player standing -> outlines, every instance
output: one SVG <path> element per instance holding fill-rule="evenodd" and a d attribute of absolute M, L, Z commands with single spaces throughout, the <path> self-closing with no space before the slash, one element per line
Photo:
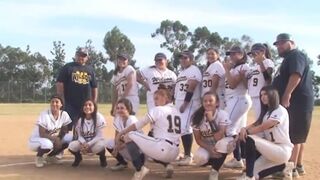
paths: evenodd
<path fill-rule="evenodd" d="M 122 131 L 118 133 L 117 140 L 118 142 L 124 134 L 128 134 L 125 139 L 127 147 L 133 163 L 136 169 L 133 180 L 140 180 L 149 172 L 148 168 L 144 166 L 144 160 L 143 155 L 141 155 L 140 151 L 157 162 L 163 164 L 166 168 L 166 177 L 171 178 L 173 174 L 173 166 L 169 163 L 176 159 L 179 153 L 179 140 L 182 132 L 181 123 L 182 120 L 179 112 L 174 106 L 171 102 L 171 93 L 167 90 L 163 89 L 155 90 L 154 96 L 154 100 L 156 107 L 150 110 L 145 117 Z M 134 130 L 140 129 L 149 123 L 153 125 L 153 137 L 148 136 L 140 133 Z"/>
<path fill-rule="evenodd" d="M 251 55 L 255 63 L 254 67 L 253 68 L 252 67 L 248 76 L 248 92 L 251 98 L 252 102 L 252 107 L 254 111 L 255 115 L 255 120 L 257 120 L 260 114 L 260 107 L 261 109 L 260 100 L 260 92 L 261 88 L 267 85 L 271 84 L 274 65 L 273 61 L 269 58 L 271 58 L 269 47 L 265 44 L 257 43 L 251 47 L 251 51 L 247 54 Z"/>
<path fill-rule="evenodd" d="M 193 114 L 192 119 L 193 132 L 197 143 L 199 147 L 194 156 L 194 160 L 196 164 L 200 166 L 206 164 L 206 163 L 211 165 L 212 169 L 209 176 L 209 180 L 218 180 L 219 170 L 223 164 L 228 153 L 227 149 L 227 145 L 220 142 L 223 141 L 234 141 L 232 137 L 225 137 L 227 133 L 226 132 L 227 127 L 230 123 L 229 119 L 229 115 L 225 111 L 218 108 L 219 104 L 219 100 L 218 96 L 215 92 L 209 91 L 204 94 L 202 102 L 202 106 Z M 219 146 L 219 142 L 222 146 L 224 147 Z"/>
<path fill-rule="evenodd" d="M 130 100 L 131 103 L 133 107 L 133 113 L 137 113 L 139 105 L 138 86 L 135 69 L 130 65 L 129 64 L 129 56 L 125 54 L 119 54 L 118 57 L 117 62 L 117 66 L 114 72 L 114 74 L 111 80 L 111 82 L 113 86 L 113 97 L 111 114 L 114 115 L 115 113 L 115 105 L 118 100 L 122 98 L 126 98 L 126 99 Z"/>
<path fill-rule="evenodd" d="M 247 74 L 249 71 L 249 67 L 247 63 L 246 64 L 247 59 L 247 55 L 243 49 L 239 46 L 234 46 L 225 54 L 230 57 L 230 61 L 223 64 L 225 69 L 226 87 L 225 93 L 226 107 L 225 109 L 228 113 L 231 124 L 228 128 L 228 132 L 233 135 L 237 135 L 242 127 L 246 127 L 247 115 L 248 111 L 251 105 L 251 100 L 248 94 L 247 89 Z M 245 167 L 241 159 L 241 153 L 240 146 L 238 143 L 236 148 L 234 151 L 234 159 L 231 160 L 225 163 L 224 167 L 235 168 L 240 168 Z"/>
<path fill-rule="evenodd" d="M 121 99 L 117 102 L 116 107 L 116 115 L 114 119 L 113 124 L 115 131 L 115 138 L 117 137 L 118 133 L 122 131 L 131 125 L 137 122 L 139 120 L 133 115 L 132 106 L 132 105 L 130 101 L 126 99 Z M 118 163 L 114 166 L 110 168 L 111 170 L 116 171 L 121 170 L 128 167 L 126 160 L 127 161 L 131 161 L 131 159 L 127 149 L 124 142 L 120 142 L 119 144 L 116 144 L 115 139 L 111 139 L 106 142 L 106 149 L 117 159 Z"/>
<path fill-rule="evenodd" d="M 57 94 L 62 97 L 65 101 L 64 109 L 69 115 L 72 121 L 68 126 L 70 131 L 77 121 L 81 112 L 82 106 L 85 100 L 91 99 L 95 102 L 97 101 L 98 91 L 94 70 L 92 67 L 86 64 L 88 60 L 88 50 L 85 48 L 78 48 L 75 54 L 75 61 L 66 64 L 60 71 L 58 76 L 56 85 L 57 89 Z"/>
<path fill-rule="evenodd" d="M 210 48 L 208 48 L 206 53 L 207 57 L 207 66 L 204 73 L 203 72 L 202 89 L 202 98 L 205 93 L 209 91 L 216 92 L 219 97 L 219 107 L 220 109 L 224 109 L 225 105 L 224 99 L 225 83 L 225 70 L 219 58 L 219 53 L 218 49 Z"/>
<path fill-rule="evenodd" d="M 201 86 L 200 82 L 202 82 L 202 76 L 200 71 L 197 66 L 193 65 L 194 59 L 192 52 L 188 51 L 183 51 L 179 56 L 180 60 L 181 70 L 178 76 L 177 81 L 175 88 L 175 104 L 176 108 L 180 111 L 181 115 L 182 141 L 184 149 L 184 157 L 177 163 L 180 165 L 190 165 L 192 162 L 191 151 L 193 140 L 192 130 L 191 123 L 191 117 L 194 112 L 200 107 L 201 103 L 200 95 L 201 91 Z"/>
<path fill-rule="evenodd" d="M 269 85 L 261 89 L 260 97 L 262 106 L 261 113 L 257 121 L 254 123 L 240 130 L 240 140 L 245 143 L 246 155 L 246 173 L 238 179 L 253 179 L 260 179 L 279 171 L 283 170 L 285 177 L 282 179 L 288 180 L 292 180 L 292 170 L 294 166 L 293 162 L 287 162 L 290 158 L 293 146 L 290 140 L 289 133 L 289 116 L 287 111 L 279 102 L 279 96 L 277 90 Z M 263 133 L 264 137 L 257 136 L 256 133 Z"/>
<path fill-rule="evenodd" d="M 46 162 L 51 163 L 60 164 L 63 162 L 58 159 L 54 156 L 62 152 L 66 148 L 67 148 L 69 143 L 72 139 L 72 135 L 68 134 L 68 125 L 72 122 L 67 112 L 61 110 L 63 103 L 61 96 L 52 96 L 50 100 L 50 108 L 42 112 L 39 117 L 37 121 L 36 126 L 33 131 L 29 141 L 29 145 L 30 149 L 37 152 L 35 163 L 36 167 L 43 167 Z M 46 153 L 49 153 L 46 159 L 42 156 Z"/>
<path fill-rule="evenodd" d="M 174 91 L 174 86 L 176 82 L 177 77 L 175 73 L 167 68 L 168 63 L 166 55 L 163 53 L 157 53 L 154 58 L 155 64 L 155 65 L 148 67 L 137 72 L 137 78 L 138 82 L 144 86 L 147 91 L 147 106 L 148 110 L 152 109 L 155 105 L 153 99 L 153 95 L 154 93 L 158 88 L 160 84 L 165 85 L 170 91 Z"/>
<path fill-rule="evenodd" d="M 82 159 L 82 154 L 89 154 L 91 153 L 99 155 L 100 163 L 100 167 L 106 167 L 107 163 L 105 153 L 105 142 L 102 129 L 107 125 L 104 118 L 101 114 L 97 112 L 98 110 L 96 103 L 91 100 L 86 100 L 83 106 L 83 109 L 80 115 L 80 117 L 75 127 L 75 130 L 77 135 L 77 139 L 69 144 L 69 151 L 76 157 L 72 165 L 74 167 L 78 167 Z"/>

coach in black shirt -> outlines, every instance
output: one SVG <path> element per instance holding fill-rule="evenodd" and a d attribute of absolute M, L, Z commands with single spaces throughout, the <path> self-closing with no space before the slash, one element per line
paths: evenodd
<path fill-rule="evenodd" d="M 75 54 L 75 61 L 68 63 L 61 69 L 57 79 L 57 85 L 56 83 L 57 90 L 57 94 L 64 97 L 65 103 L 64 109 L 69 115 L 73 123 L 70 124 L 69 129 L 70 130 L 72 129 L 72 125 L 76 122 L 79 117 L 83 104 L 86 100 L 91 99 L 95 102 L 97 101 L 97 93 L 98 93 L 96 80 L 94 70 L 91 66 L 86 65 L 88 58 L 88 53 L 87 49 L 83 48 L 78 48 Z"/>
<path fill-rule="evenodd" d="M 273 85 L 278 89 L 282 105 L 287 108 L 289 115 L 289 130 L 291 142 L 294 144 L 292 155 L 290 161 L 294 162 L 296 166 L 293 172 L 293 176 L 299 176 L 305 173 L 302 164 L 304 144 L 306 141 L 309 131 L 312 115 L 314 101 L 314 97 L 312 83 L 312 79 L 309 64 L 307 60 L 306 55 L 297 49 L 291 35 L 286 33 L 282 33 L 277 36 L 277 40 L 273 43 L 277 48 L 279 56 L 284 58 L 273 82 Z"/>

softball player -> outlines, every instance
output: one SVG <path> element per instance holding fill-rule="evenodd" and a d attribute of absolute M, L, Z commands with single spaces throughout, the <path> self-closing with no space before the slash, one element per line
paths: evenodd
<path fill-rule="evenodd" d="M 160 84 L 165 85 L 168 89 L 173 91 L 174 90 L 174 86 L 176 82 L 177 77 L 175 73 L 167 68 L 167 64 L 168 64 L 165 54 L 161 53 L 157 53 L 154 58 L 155 64 L 154 66 L 151 66 L 142 70 L 137 72 L 137 78 L 138 82 L 144 86 L 147 91 L 147 107 L 149 111 L 151 109 L 156 106 L 154 105 L 153 96 L 154 92 L 158 89 L 159 85 Z"/>
<path fill-rule="evenodd" d="M 113 124 L 115 131 L 115 138 L 118 134 L 118 133 L 130 126 L 138 121 L 136 117 L 133 115 L 132 106 L 130 101 L 126 99 L 121 99 L 117 102 L 116 107 L 116 115 L 114 119 Z M 120 142 L 120 144 L 116 144 L 114 139 L 112 139 L 107 141 L 106 146 L 107 150 L 116 158 L 118 162 L 115 166 L 111 167 L 111 170 L 116 171 L 121 170 L 128 167 L 126 161 L 131 161 L 130 155 L 129 155 L 128 151 L 123 142 Z"/>
<path fill-rule="evenodd" d="M 213 48 L 209 48 L 207 51 L 207 66 L 204 73 L 203 72 L 202 89 L 202 97 L 206 92 L 211 91 L 215 92 L 218 94 L 219 98 L 219 107 L 220 109 L 224 109 L 225 105 L 224 99 L 225 83 L 225 70 L 222 64 L 219 59 L 219 52 L 218 50 Z"/>
<path fill-rule="evenodd" d="M 128 56 L 124 54 L 120 54 L 119 56 L 118 54 L 117 66 L 114 72 L 114 74 L 111 80 L 111 82 L 113 86 L 113 95 L 114 97 L 112 103 L 112 107 L 111 114 L 114 115 L 115 111 L 114 112 L 115 104 L 120 98 L 125 98 L 129 100 L 132 104 L 134 113 L 137 113 L 139 105 L 138 86 L 138 84 L 136 78 L 136 72 L 134 68 L 130 65 L 129 64 L 129 58 Z"/>
<path fill-rule="evenodd" d="M 246 126 L 247 117 L 247 113 L 251 105 L 251 100 L 248 94 L 246 85 L 247 83 L 247 74 L 249 71 L 249 67 L 246 63 L 247 57 L 245 51 L 241 47 L 237 46 L 233 46 L 225 55 L 230 56 L 230 61 L 223 64 L 225 69 L 226 84 L 225 97 L 226 102 L 226 106 L 225 110 L 228 112 L 231 123 L 227 131 L 231 134 L 235 136 L 238 134 L 241 128 Z M 245 166 L 241 160 L 241 153 L 239 143 L 234 152 L 234 159 L 231 160 L 225 163 L 224 167 L 235 168 L 241 168 Z"/>
<path fill-rule="evenodd" d="M 180 64 L 182 69 L 178 76 L 177 82 L 175 88 L 175 107 L 180 110 L 181 116 L 182 140 L 184 151 L 184 156 L 178 163 L 178 165 L 190 165 L 192 162 L 191 151 L 193 139 L 192 133 L 191 120 L 191 115 L 200 107 L 201 103 L 200 96 L 201 90 L 200 86 L 201 86 L 200 82 L 202 82 L 202 76 L 199 68 L 194 65 L 193 64 L 194 55 L 189 51 L 184 51 L 179 55 L 180 60 Z"/>
<path fill-rule="evenodd" d="M 196 111 L 192 117 L 192 123 L 194 136 L 197 143 L 199 147 L 194 156 L 194 162 L 200 166 L 206 164 L 206 163 L 211 165 L 212 169 L 209 176 L 209 180 L 218 180 L 218 172 L 224 161 L 227 155 L 227 143 L 221 143 L 220 141 L 225 141 L 234 142 L 234 139 L 231 137 L 225 137 L 227 127 L 230 123 L 229 116 L 225 111 L 218 108 L 219 104 L 219 100 L 218 96 L 215 92 L 209 91 L 204 94 L 202 102 L 202 106 Z M 221 146 L 217 146 L 219 141 L 220 142 Z"/>
<path fill-rule="evenodd" d="M 279 104 L 279 96 L 277 90 L 270 86 L 262 87 L 260 95 L 262 107 L 260 116 L 256 122 L 240 130 L 240 140 L 245 143 L 246 155 L 246 173 L 238 179 L 260 179 L 279 171 L 283 170 L 285 175 L 284 179 L 292 180 L 292 171 L 294 167 L 293 162 L 288 162 L 292 151 L 293 145 L 290 140 L 289 133 L 289 116 L 287 110 Z M 258 133 L 263 133 L 264 137 L 255 135 Z"/>
<path fill-rule="evenodd" d="M 72 122 L 67 112 L 61 110 L 63 103 L 62 98 L 58 96 L 52 96 L 50 100 L 50 109 L 43 111 L 40 115 L 36 123 L 36 127 L 35 127 L 29 140 L 29 148 L 32 150 L 37 152 L 35 163 L 36 167 L 43 167 L 46 162 L 50 163 L 61 164 L 62 162 L 54 156 L 61 152 L 68 147 L 69 142 L 73 139 L 71 134 L 67 134 L 68 130 L 68 125 Z M 49 153 L 46 159 L 42 156 L 46 153 Z"/>
<path fill-rule="evenodd" d="M 176 159 L 179 153 L 179 141 L 181 134 L 182 130 L 181 123 L 182 120 L 179 111 L 175 108 L 171 102 L 171 93 L 167 90 L 163 89 L 155 90 L 154 96 L 154 100 L 156 107 L 150 110 L 145 117 L 117 134 L 116 142 L 120 140 L 123 135 L 128 134 L 125 138 L 127 147 L 133 163 L 136 169 L 136 173 L 134 175 L 133 180 L 141 180 L 150 170 L 144 166 L 144 159 L 141 155 L 140 151 L 157 162 L 163 164 L 166 168 L 166 177 L 171 178 L 173 174 L 173 166 L 169 164 Z M 140 133 L 134 130 L 140 129 L 149 123 L 153 125 L 153 137 L 148 136 Z M 131 141 L 127 141 L 130 139 Z"/>
<path fill-rule="evenodd" d="M 78 167 L 82 159 L 82 154 L 95 154 L 99 155 L 100 163 L 100 167 L 106 167 L 107 163 L 105 153 L 105 142 L 102 129 L 107 125 L 104 118 L 101 114 L 97 112 L 97 105 L 91 100 L 87 100 L 84 104 L 80 117 L 75 127 L 75 130 L 77 135 L 77 139 L 69 144 L 69 151 L 76 157 L 72 165 L 74 167 Z"/>
<path fill-rule="evenodd" d="M 255 115 L 255 120 L 257 119 L 260 114 L 260 110 L 261 108 L 259 95 L 261 88 L 271 83 L 273 70 L 274 69 L 274 65 L 273 61 L 268 58 L 271 58 L 270 52 L 268 47 L 266 44 L 256 43 L 251 47 L 251 51 L 247 54 L 251 55 L 255 63 L 254 67 L 253 68 L 252 67 L 248 76 L 248 92 L 251 98 L 252 102 L 252 107 L 254 111 Z"/>

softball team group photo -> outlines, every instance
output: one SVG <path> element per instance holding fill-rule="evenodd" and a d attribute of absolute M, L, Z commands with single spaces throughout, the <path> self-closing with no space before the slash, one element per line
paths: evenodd
<path fill-rule="evenodd" d="M 78 48 L 75 53 L 75 60 L 63 66 L 56 80 L 56 94 L 51 97 L 48 109 L 41 112 L 29 139 L 29 148 L 35 152 L 35 167 L 45 168 L 51 164 L 62 164 L 67 150 L 75 157 L 70 166 L 80 169 L 85 156 L 97 157 L 98 166 L 115 171 L 125 171 L 129 168 L 134 168 L 134 174 L 126 179 L 139 180 L 148 179 L 148 174 L 152 173 L 152 168 L 147 166 L 150 162 L 163 166 L 164 178 L 174 178 L 174 170 L 182 166 L 210 167 L 206 173 L 209 180 L 221 180 L 221 168 L 242 170 L 242 174 L 235 179 L 242 180 L 251 180 L 267 178 L 290 180 L 308 175 L 303 162 L 304 146 L 308 136 L 311 122 L 314 98 L 310 68 L 306 56 L 298 49 L 292 36 L 287 33 L 280 33 L 273 43 L 279 56 L 283 58 L 279 68 L 271 57 L 270 47 L 263 43 L 256 43 L 251 46 L 249 51 L 235 44 L 224 52 L 214 47 L 207 49 L 205 55 L 206 63 L 203 67 L 197 66 L 193 52 L 186 50 L 178 53 L 180 69 L 176 72 L 170 70 L 167 55 L 161 52 L 155 54 L 153 58 L 154 65 L 137 70 L 130 64 L 130 57 L 125 53 L 118 53 L 116 67 L 111 81 L 112 87 L 112 105 L 109 111 L 112 119 L 105 119 L 106 115 L 101 113 L 97 105 L 98 91 L 94 69 L 86 64 L 89 55 L 87 48 Z M 139 86 L 146 90 L 146 103 L 147 111 L 143 117 L 137 117 L 140 105 Z M 113 126 L 115 136 L 106 138 L 103 132 L 106 126 Z M 111 159 L 116 159 L 116 164 L 111 166 L 107 163 Z M 250 109 L 254 113 L 250 120 L 248 114 Z"/>

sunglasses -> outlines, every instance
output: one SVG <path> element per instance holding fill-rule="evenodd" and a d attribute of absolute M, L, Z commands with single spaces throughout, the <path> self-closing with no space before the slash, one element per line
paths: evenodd
<path fill-rule="evenodd" d="M 165 59 L 159 58 L 154 60 L 157 62 L 159 62 Z"/>

